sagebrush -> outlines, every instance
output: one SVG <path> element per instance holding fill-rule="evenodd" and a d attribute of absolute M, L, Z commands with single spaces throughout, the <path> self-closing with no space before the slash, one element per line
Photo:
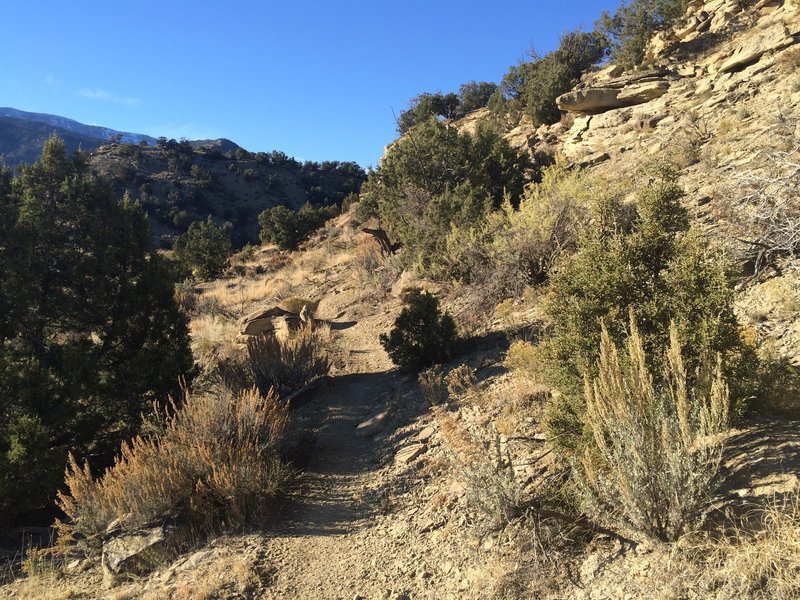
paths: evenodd
<path fill-rule="evenodd" d="M 621 521 L 638 532 L 662 541 L 673 540 L 699 523 L 703 506 L 718 476 L 723 446 L 723 434 L 728 425 L 729 401 L 727 385 L 722 377 L 721 358 L 713 366 L 706 364 L 699 379 L 692 387 L 687 377 L 676 325 L 672 325 L 661 385 L 656 382 L 646 361 L 642 337 L 631 313 L 627 353 L 621 357 L 607 330 L 602 328 L 597 377 L 585 379 L 586 422 L 592 441 L 579 461 L 575 461 L 573 472 L 588 512 L 597 519 L 613 525 Z"/>
<path fill-rule="evenodd" d="M 265 395 L 272 391 L 283 399 L 327 374 L 330 368 L 330 362 L 321 340 L 322 334 L 321 330 L 316 330 L 310 325 L 303 325 L 288 337 L 281 337 L 269 332 L 248 338 L 246 355 L 233 357 L 223 361 L 216 367 L 215 374 L 225 388 L 236 392 L 254 385 Z"/>
<path fill-rule="evenodd" d="M 194 531 L 208 533 L 219 527 L 237 528 L 264 514 L 268 501 L 282 489 L 290 474 L 279 458 L 279 446 L 288 426 L 289 410 L 273 392 L 263 396 L 254 388 L 235 394 L 195 395 L 186 391 L 179 406 L 173 402 L 171 408 L 158 412 L 159 418 L 150 424 L 151 433 L 139 435 L 123 445 L 114 465 L 98 478 L 93 477 L 88 462 L 81 466 L 71 455 L 65 478 L 66 491 L 59 493 L 57 504 L 67 517 L 66 522 L 59 524 L 60 533 L 67 539 L 85 538 L 90 544 L 97 543 L 109 524 L 117 518 L 124 530 L 133 530 L 168 520 L 187 524 Z"/>

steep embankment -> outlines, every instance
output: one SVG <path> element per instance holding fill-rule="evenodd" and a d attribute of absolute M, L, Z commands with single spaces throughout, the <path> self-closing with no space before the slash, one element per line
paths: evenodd
<path fill-rule="evenodd" d="M 568 160 L 614 182 L 653 158 L 666 158 L 681 167 L 681 184 L 686 193 L 685 202 L 697 223 L 728 248 L 733 257 L 752 271 L 763 266 L 766 253 L 796 238 L 797 217 L 788 214 L 786 204 L 798 191 L 797 151 L 800 142 L 800 8 L 793 2 L 763 0 L 748 8 L 736 0 L 691 1 L 686 17 L 674 30 L 656 35 L 647 52 L 652 67 L 626 74 L 614 64 L 586 75 L 580 85 L 557 101 L 566 114 L 560 123 L 535 129 L 524 122 L 506 136 L 513 143 L 541 155 L 563 154 Z M 762 275 L 778 275 L 750 283 L 739 299 L 740 320 L 755 327 L 763 338 L 771 340 L 776 352 L 796 364 L 800 364 L 800 327 L 796 319 L 800 277 L 798 261 L 792 259 Z"/>

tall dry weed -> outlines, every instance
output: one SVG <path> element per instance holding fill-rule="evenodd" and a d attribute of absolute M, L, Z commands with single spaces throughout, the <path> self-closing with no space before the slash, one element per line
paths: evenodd
<path fill-rule="evenodd" d="M 657 386 L 647 366 L 641 336 L 632 313 L 626 357 L 621 358 L 606 329 L 602 329 L 598 377 L 585 383 L 586 422 L 594 443 L 574 466 L 575 480 L 582 494 L 587 511 L 599 520 L 614 524 L 621 521 L 639 532 L 660 540 L 674 540 L 699 522 L 703 505 L 718 475 L 723 445 L 722 436 L 728 424 L 728 389 L 722 377 L 719 358 L 715 368 L 706 368 L 695 389 L 689 389 L 676 327 L 672 323 L 663 386 Z"/>
<path fill-rule="evenodd" d="M 254 388 L 237 394 L 193 395 L 186 391 L 180 404 L 160 412 L 160 422 L 155 425 L 151 434 L 138 436 L 123 445 L 115 464 L 96 480 L 86 463 L 81 467 L 71 455 L 65 481 L 68 492 L 59 493 L 58 505 L 69 520 L 58 527 L 70 540 L 79 537 L 97 542 L 111 521 L 118 519 L 124 529 L 132 530 L 170 519 L 179 520 L 206 534 L 218 526 L 240 527 L 253 517 L 261 515 L 266 500 L 276 495 L 287 480 L 288 474 L 278 455 L 279 445 L 288 425 L 288 408 L 272 393 L 262 396 Z"/>

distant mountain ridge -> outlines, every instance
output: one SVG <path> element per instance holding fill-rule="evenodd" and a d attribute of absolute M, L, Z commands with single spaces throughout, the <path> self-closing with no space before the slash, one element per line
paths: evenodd
<path fill-rule="evenodd" d="M 101 126 L 87 125 L 65 117 L 43 113 L 28 112 L 8 107 L 0 107 L 0 117 L 4 117 L 46 124 L 84 137 L 106 142 L 117 136 L 121 136 L 119 141 L 127 143 L 138 143 L 144 140 L 150 145 L 154 145 L 158 141 L 154 137 L 138 133 L 124 132 Z"/>
<path fill-rule="evenodd" d="M 116 142 L 127 144 L 139 144 L 143 142 L 150 146 L 157 145 L 158 139 L 145 134 L 121 131 L 107 127 L 84 124 L 68 118 L 52 114 L 29 112 L 9 107 L 0 107 L 0 163 L 12 168 L 22 164 L 31 164 L 39 158 L 43 144 L 52 134 L 56 134 L 63 139 L 69 154 L 79 148 L 89 153 L 105 144 Z M 224 152 L 233 151 L 241 147 L 230 140 L 222 138 L 214 140 L 190 140 L 191 147 L 214 149 Z"/>
<path fill-rule="evenodd" d="M 177 140 L 119 131 L 105 127 L 86 125 L 64 117 L 0 107 L 0 164 L 12 168 L 39 160 L 45 141 L 55 133 L 62 139 L 69 154 L 80 148 L 85 154 L 90 169 L 110 182 L 121 198 L 124 193 L 141 203 L 149 215 L 151 235 L 156 243 L 166 248 L 194 221 L 211 217 L 218 222 L 230 221 L 233 226 L 233 242 L 237 247 L 247 242 L 258 243 L 259 224 L 257 218 L 260 212 L 281 204 L 297 210 L 307 201 L 318 205 L 341 204 L 349 194 L 357 194 L 366 175 L 357 163 L 336 161 L 300 162 L 282 152 L 249 152 L 229 139 Z"/>

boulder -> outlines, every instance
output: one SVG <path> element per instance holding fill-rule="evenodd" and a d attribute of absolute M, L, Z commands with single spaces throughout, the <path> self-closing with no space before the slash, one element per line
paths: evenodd
<path fill-rule="evenodd" d="M 591 113 L 600 112 L 621 106 L 617 100 L 620 90 L 612 88 L 604 88 L 589 88 L 568 92 L 560 96 L 556 100 L 557 105 L 560 110 L 570 112 Z"/>
<path fill-rule="evenodd" d="M 598 78 L 605 79 L 611 79 L 616 78 L 620 76 L 624 73 L 624 68 L 620 65 L 614 63 L 608 65 L 602 69 L 598 73 Z"/>
<path fill-rule="evenodd" d="M 277 333 L 295 329 L 303 322 L 301 316 L 287 311 L 279 307 L 275 306 L 270 308 L 253 312 L 240 320 L 240 335 L 253 336 L 268 333 Z"/>
<path fill-rule="evenodd" d="M 660 72 L 646 72 L 607 82 L 601 87 L 591 87 L 574 90 L 560 96 L 555 100 L 560 110 L 576 113 L 595 114 L 610 110 L 644 103 L 659 97 L 666 93 L 670 86 L 669 82 L 665 80 L 665 73 Z"/>
<path fill-rule="evenodd" d="M 701 20 L 696 16 L 691 16 L 685 26 L 676 30 L 674 34 L 676 38 L 683 41 L 696 31 L 701 22 Z"/>
<path fill-rule="evenodd" d="M 119 578 L 130 575 L 142 575 L 149 571 L 167 556 L 167 533 L 164 527 L 159 526 L 152 528 L 116 535 L 103 543 L 101 561 L 106 585 L 114 585 Z"/>
<path fill-rule="evenodd" d="M 617 101 L 625 105 L 633 105 L 648 102 L 665 94 L 671 85 L 666 81 L 659 80 L 628 86 L 622 89 L 617 97 Z"/>

